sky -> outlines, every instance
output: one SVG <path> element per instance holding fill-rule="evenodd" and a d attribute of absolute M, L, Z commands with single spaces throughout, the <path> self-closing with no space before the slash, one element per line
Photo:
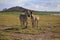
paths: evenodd
<path fill-rule="evenodd" d="M 7 9 L 11 7 L 18 6 L 26 8 L 31 10 L 40 11 L 60 11 L 60 0 L 0 0 L 0 11 L 4 9 L 4 8 L 8 8 Z"/>

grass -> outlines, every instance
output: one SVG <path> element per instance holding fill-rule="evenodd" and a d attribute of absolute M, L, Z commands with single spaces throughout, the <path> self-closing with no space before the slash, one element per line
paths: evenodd
<path fill-rule="evenodd" d="M 26 29 L 22 29 L 22 26 L 21 28 L 20 23 L 19 16 L 21 12 L 20 13 L 18 12 L 1 12 L 0 15 L 0 27 L 10 27 L 14 28 L 10 30 L 6 30 L 0 31 L 0 35 L 1 37 L 0 38 L 1 40 L 6 40 L 11 39 L 12 35 L 9 33 L 14 33 L 12 32 L 16 33 L 20 33 L 33 34 L 38 34 L 45 31 L 47 27 L 48 28 L 53 28 L 50 30 L 56 33 L 60 33 L 60 20 L 60 16 L 51 16 L 49 15 L 53 13 L 40 13 L 38 12 L 33 14 L 39 15 L 40 17 L 39 23 L 38 26 L 39 24 L 38 30 L 36 27 L 34 28 L 31 27 L 31 22 L 29 17 L 28 21 L 29 23 L 28 24 L 28 28 Z M 56 27 L 59 27 L 59 28 L 56 29 Z M 46 16 L 41 16 L 44 15 Z M 7 37 L 8 37 L 8 38 L 7 39 Z M 3 38 L 4 38 L 5 39 L 3 39 Z M 57 39 L 57 38 L 56 37 L 56 39 Z M 19 38 L 19 40 L 20 40 L 20 39 Z"/>

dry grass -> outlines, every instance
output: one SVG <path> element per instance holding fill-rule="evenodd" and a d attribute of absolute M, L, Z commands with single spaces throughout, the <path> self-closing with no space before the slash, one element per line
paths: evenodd
<path fill-rule="evenodd" d="M 14 15 L 10 14 L 12 15 L 8 14 L 7 15 L 5 14 L 6 15 L 2 14 L 4 15 L 0 14 L 0 27 L 17 27 L 18 30 L 10 30 L 11 33 L 13 32 L 20 33 L 25 33 L 38 34 L 41 32 L 43 32 L 47 29 L 46 28 L 50 27 L 48 28 L 54 28 L 50 31 L 52 31 L 56 33 L 60 33 L 60 16 L 40 16 L 39 25 L 38 29 L 33 28 L 31 27 L 31 23 L 30 18 L 28 19 L 29 25 L 28 23 L 28 28 L 26 29 L 21 29 L 19 17 L 19 15 Z M 3 36 L 4 34 L 8 34 L 8 35 L 9 38 L 11 38 L 9 35 L 10 35 L 12 34 L 5 32 L 6 31 L 2 31 L 2 32 L 0 30 L 0 33 L 4 33 Z M 55 40 L 59 40 L 60 38 L 55 38 Z M 8 40 L 8 38 L 6 39 L 7 40 Z M 57 29 L 57 27 L 58 27 L 58 28 Z M 5 35 L 5 37 L 6 37 L 6 36 Z"/>
<path fill-rule="evenodd" d="M 14 15 L 3 15 L 1 16 L 0 17 L 0 25 L 12 26 L 15 26 L 20 24 L 19 19 L 19 17 Z"/>
<path fill-rule="evenodd" d="M 19 14 L 18 16 L 16 15 L 0 15 L 0 25 L 12 26 L 16 26 L 17 24 L 17 26 L 20 25 Z M 59 25 L 60 23 L 60 16 L 40 16 L 39 25 L 41 26 L 45 25 L 43 26 L 49 25 L 49 24 L 54 26 L 55 25 Z M 31 25 L 30 21 L 31 22 L 29 18 L 28 20 Z"/>

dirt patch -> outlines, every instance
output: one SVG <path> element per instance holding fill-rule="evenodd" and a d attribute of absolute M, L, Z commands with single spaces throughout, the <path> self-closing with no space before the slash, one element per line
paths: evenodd
<path fill-rule="evenodd" d="M 29 34 L 20 33 L 8 32 L 10 33 L 12 37 L 11 36 L 11 40 L 52 40 L 53 38 L 53 33 L 49 31 L 45 31 L 44 33 L 36 34 L 35 35 Z M 0 27 L 0 30 L 5 30 L 3 29 L 12 28 L 10 27 Z M 10 39 L 9 38 L 9 40 L 10 40 Z"/>

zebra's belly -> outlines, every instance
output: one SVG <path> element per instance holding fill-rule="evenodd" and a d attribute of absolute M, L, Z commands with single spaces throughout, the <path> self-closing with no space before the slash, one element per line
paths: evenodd
<path fill-rule="evenodd" d="M 27 16 L 26 15 L 22 15 L 21 17 L 20 15 L 20 20 L 22 21 L 26 21 L 27 20 Z"/>

